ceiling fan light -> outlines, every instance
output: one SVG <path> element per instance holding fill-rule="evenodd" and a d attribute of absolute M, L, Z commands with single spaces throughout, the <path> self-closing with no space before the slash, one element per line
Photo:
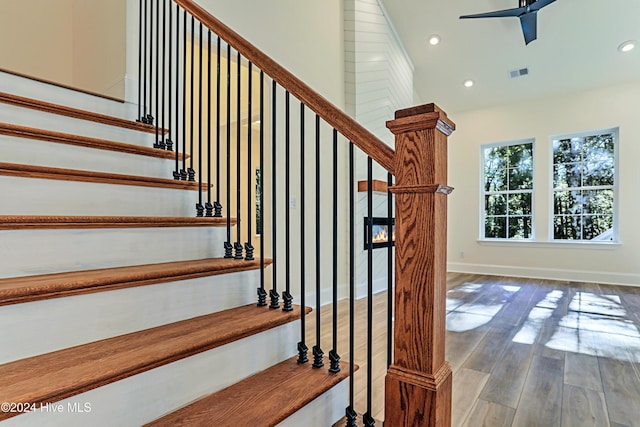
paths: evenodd
<path fill-rule="evenodd" d="M 473 80 L 469 79 L 468 79 L 463 82 L 465 83 L 463 83 L 466 88 L 471 88 L 476 83 Z"/>
<path fill-rule="evenodd" d="M 636 41 L 632 40 L 630 40 L 624 42 L 618 46 L 618 50 L 621 52 L 628 52 L 635 48 L 636 44 Z"/>
<path fill-rule="evenodd" d="M 428 41 L 430 45 L 434 46 L 439 44 L 441 40 L 441 38 L 439 35 L 435 34 L 434 34 L 430 36 Z"/>

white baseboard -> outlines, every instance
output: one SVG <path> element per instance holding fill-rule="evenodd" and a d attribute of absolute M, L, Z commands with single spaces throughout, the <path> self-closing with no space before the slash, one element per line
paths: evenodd
<path fill-rule="evenodd" d="M 640 274 L 635 274 L 611 272 L 587 270 L 554 269 L 550 268 L 497 265 L 462 263 L 449 262 L 446 269 L 450 272 L 454 272 L 508 276 L 556 280 L 566 280 L 582 282 L 631 286 L 640 286 Z"/>

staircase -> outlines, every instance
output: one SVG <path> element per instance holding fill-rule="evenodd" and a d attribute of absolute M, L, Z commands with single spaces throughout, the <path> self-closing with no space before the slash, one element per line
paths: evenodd
<path fill-rule="evenodd" d="M 346 405 L 346 363 L 339 375 L 296 363 L 294 356 L 301 313 L 311 310 L 297 305 L 291 313 L 255 306 L 255 291 L 259 282 L 260 262 L 222 258 L 226 218 L 194 218 L 192 212 L 199 183 L 176 181 L 171 176 L 174 153 L 153 148 L 155 127 L 125 119 L 134 116 L 127 105 L 0 72 L 0 190 L 0 403 L 0 426 L 124 426 L 157 425 L 259 426 L 288 425 L 329 426 L 342 417 Z"/>
<path fill-rule="evenodd" d="M 138 105 L 122 103 L 0 72 L 0 404 L 1 426 L 138 426 L 142 425 L 263 426 L 295 426 L 376 425 L 375 415 L 383 413 L 386 426 L 450 426 L 452 370 L 445 359 L 446 228 L 447 208 L 447 138 L 456 127 L 435 103 L 398 110 L 386 126 L 396 136 L 393 149 L 192 0 L 139 1 Z M 366 162 L 367 217 L 372 219 L 373 161 L 387 178 L 387 224 L 395 223 L 395 245 L 387 244 L 388 299 L 387 338 L 384 388 L 376 384 L 376 394 L 384 399 L 384 409 L 373 401 L 373 226 L 368 221 L 366 251 L 368 275 L 366 319 L 355 321 L 355 250 L 355 155 Z M 290 184 L 299 185 L 300 215 L 292 215 Z M 336 307 L 346 291 L 349 314 L 340 316 Z M 355 377 L 357 351 L 364 366 L 362 380 Z M 366 339 L 366 349 L 355 347 L 354 334 Z M 338 276 L 338 264 L 345 262 L 351 272 Z M 253 133 L 259 141 L 259 154 L 251 150 Z M 338 234 L 339 224 L 348 225 L 348 237 Z M 253 216 L 261 238 L 254 243 Z M 339 167 L 349 171 L 347 179 L 339 180 Z M 305 324 L 312 303 L 315 317 Z M 330 301 L 332 310 L 319 310 Z"/>

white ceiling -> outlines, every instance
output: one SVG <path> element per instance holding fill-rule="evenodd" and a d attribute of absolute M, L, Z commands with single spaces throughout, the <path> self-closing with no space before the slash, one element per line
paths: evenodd
<path fill-rule="evenodd" d="M 616 48 L 623 42 L 630 39 L 640 41 L 640 0 L 558 0 L 538 12 L 538 39 L 525 46 L 518 18 L 499 18 L 460 20 L 458 16 L 518 7 L 518 0 L 384 0 L 384 4 L 399 35 L 414 64 L 414 88 L 424 102 L 434 102 L 449 113 L 517 102 L 532 98 L 619 84 L 640 80 L 640 45 L 628 53 L 620 53 Z M 513 80 L 509 78 L 509 70 L 529 66 L 531 75 Z M 431 34 L 438 34 L 443 39 L 438 46 L 429 46 L 428 39 Z M 465 79 L 473 79 L 476 85 L 469 90 L 462 85 Z"/>

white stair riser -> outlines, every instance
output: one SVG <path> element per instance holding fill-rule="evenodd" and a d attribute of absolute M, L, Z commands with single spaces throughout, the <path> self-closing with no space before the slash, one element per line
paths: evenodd
<path fill-rule="evenodd" d="M 345 416 L 345 409 L 348 405 L 348 392 L 349 380 L 345 379 L 306 405 L 276 426 L 277 427 L 296 427 L 300 426 L 311 427 L 324 427 L 331 426 Z"/>
<path fill-rule="evenodd" d="M 259 270 L 247 271 L 109 291 L 0 307 L 0 330 L 4 331 L 0 337 L 0 364 L 57 350 L 150 328 L 256 302 L 256 285 L 259 281 Z"/>
<path fill-rule="evenodd" d="M 148 147 L 152 147 L 155 141 L 155 134 L 109 125 L 42 111 L 0 103 L 0 122 L 18 125 L 27 127 L 95 138 L 144 146 Z M 135 116 L 131 118 L 135 121 Z"/>
<path fill-rule="evenodd" d="M 0 72 L 0 86 L 4 92 L 52 103 L 95 112 L 122 118 L 126 118 L 137 117 L 138 106 L 129 103 L 119 102 L 103 98 L 45 83 L 26 78 L 13 75 L 8 73 Z"/>
<path fill-rule="evenodd" d="M 0 231 L 0 277 L 4 278 L 31 275 L 136 265 L 205 258 L 222 257 L 224 253 L 222 242 L 225 235 L 225 229 L 221 227 L 185 227 L 181 228 L 97 229 L 6 230 Z"/>
<path fill-rule="evenodd" d="M 195 216 L 195 205 L 198 199 L 197 191 L 188 190 L 85 182 L 6 176 L 0 176 L 0 215 L 76 215 L 119 216 Z"/>
<path fill-rule="evenodd" d="M 3 427 L 87 427 L 140 426 L 204 396 L 215 392 L 284 360 L 294 354 L 299 335 L 299 320 L 223 346 L 78 395 L 59 402 L 64 412 L 56 413 L 38 410 L 3 421 Z M 90 412 L 74 413 L 68 410 L 69 406 L 83 408 L 85 403 L 89 404 Z M 239 419 L 237 425 L 243 425 Z"/>
<path fill-rule="evenodd" d="M 130 175 L 173 179 L 172 172 L 175 168 L 175 160 L 151 157 L 106 150 L 95 149 L 91 148 L 0 135 L 0 153 L 2 153 L 2 162 L 70 169 L 88 170 L 96 172 L 101 172 Z"/>

